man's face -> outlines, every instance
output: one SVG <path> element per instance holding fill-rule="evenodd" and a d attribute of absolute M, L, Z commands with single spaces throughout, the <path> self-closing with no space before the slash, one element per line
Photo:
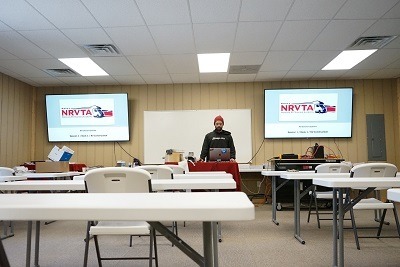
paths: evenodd
<path fill-rule="evenodd" d="M 223 125 L 224 125 L 222 121 L 216 121 L 214 125 L 216 130 L 219 132 L 222 131 Z"/>

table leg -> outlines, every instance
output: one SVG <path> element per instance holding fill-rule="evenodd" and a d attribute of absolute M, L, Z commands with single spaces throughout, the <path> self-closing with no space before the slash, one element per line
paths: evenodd
<path fill-rule="evenodd" d="M 294 235 L 297 240 L 302 244 L 305 244 L 305 241 L 301 238 L 300 233 L 300 180 L 294 180 L 294 217 L 295 233 Z"/>
<path fill-rule="evenodd" d="M 338 256 L 337 245 L 337 239 L 338 235 L 337 226 L 337 189 L 335 188 L 333 188 L 333 219 L 332 217 L 333 225 L 333 266 L 337 266 L 338 261 L 337 254 Z"/>
<path fill-rule="evenodd" d="M 211 267 L 217 267 L 218 265 L 218 256 L 217 243 L 218 245 L 217 238 L 217 234 L 216 223 L 214 222 L 203 222 L 203 233 L 204 255 L 204 266 Z"/>
<path fill-rule="evenodd" d="M 39 267 L 39 253 L 40 235 L 40 221 L 36 221 L 36 225 L 35 240 L 35 254 L 34 265 L 35 267 Z"/>
<path fill-rule="evenodd" d="M 2 239 L 0 239 L 0 266 L 5 267 L 10 267 L 10 265 L 5 251 L 3 246 Z"/>
<path fill-rule="evenodd" d="M 276 199 L 276 176 L 272 176 L 272 208 L 272 221 L 277 225 L 279 225 L 279 223 L 276 219 L 276 204 L 277 206 Z"/>
<path fill-rule="evenodd" d="M 28 221 L 27 236 L 26 256 L 26 267 L 30 267 L 31 248 L 31 243 L 32 225 L 32 221 Z"/>
<path fill-rule="evenodd" d="M 339 235 L 339 248 L 338 246 L 339 258 L 338 265 L 339 267 L 343 267 L 344 265 L 344 249 L 343 222 L 344 217 L 343 198 L 343 188 L 339 188 L 338 190 L 339 196 L 338 200 L 339 202 L 339 215 L 338 213 L 339 219 L 338 227 Z"/>

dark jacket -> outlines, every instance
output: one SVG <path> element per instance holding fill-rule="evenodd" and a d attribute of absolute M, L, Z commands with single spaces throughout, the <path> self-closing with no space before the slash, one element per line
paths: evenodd
<path fill-rule="evenodd" d="M 230 158 L 236 159 L 236 152 L 233 139 L 230 132 L 228 131 L 222 130 L 221 132 L 217 132 L 216 129 L 205 136 L 200 156 L 200 158 L 204 160 L 209 157 L 209 149 L 212 148 L 230 148 Z"/>

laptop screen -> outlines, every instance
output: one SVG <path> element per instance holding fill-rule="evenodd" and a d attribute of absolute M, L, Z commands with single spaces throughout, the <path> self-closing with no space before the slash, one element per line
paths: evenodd
<path fill-rule="evenodd" d="M 230 159 L 230 148 L 210 148 L 209 155 L 209 161 L 229 161 Z"/>

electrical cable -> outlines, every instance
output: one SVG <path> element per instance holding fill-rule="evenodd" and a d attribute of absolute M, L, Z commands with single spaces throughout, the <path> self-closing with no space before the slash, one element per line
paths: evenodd
<path fill-rule="evenodd" d="M 251 162 L 256 156 L 260 150 L 264 143 L 265 139 L 264 137 L 263 140 L 260 146 L 254 155 L 247 163 L 250 164 Z"/>

